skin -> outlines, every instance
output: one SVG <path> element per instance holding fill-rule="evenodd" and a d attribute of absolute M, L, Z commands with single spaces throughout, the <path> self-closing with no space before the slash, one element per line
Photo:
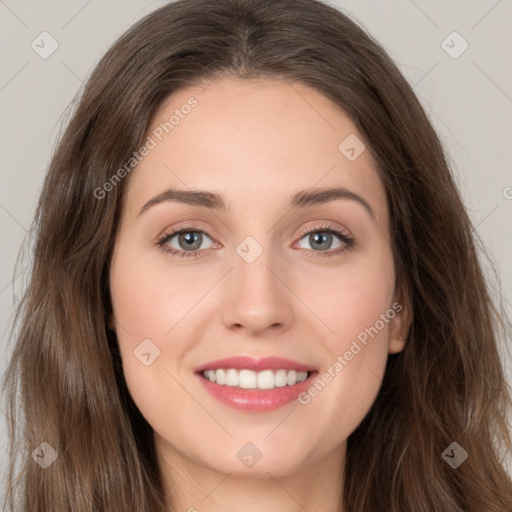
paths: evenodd
<path fill-rule="evenodd" d="M 181 90 L 169 97 L 152 119 L 148 135 L 193 96 L 198 103 L 142 161 L 129 177 L 111 266 L 110 283 L 116 329 L 128 388 L 140 411 L 154 430 L 158 462 L 178 510 L 219 511 L 251 511 L 341 510 L 340 495 L 346 455 L 346 440 L 365 416 L 379 391 L 388 355 L 402 350 L 411 317 L 403 295 L 393 288 L 395 279 L 385 192 L 368 149 L 351 162 L 337 148 L 350 133 L 363 140 L 352 121 L 322 94 L 304 85 L 271 80 L 225 79 Z M 261 413 L 235 410 L 211 397 L 193 373 L 193 368 L 216 359 L 238 355 L 285 357 L 327 371 L 364 329 L 370 327 L 398 301 L 403 307 L 306 406 L 296 401 L 275 410 Z M 200 206 L 168 202 L 155 205 L 139 216 L 143 204 L 169 187 L 212 191 L 223 195 L 230 206 L 230 211 L 217 211 Z M 375 213 L 375 222 L 359 202 L 343 199 L 304 208 L 288 208 L 289 199 L 297 190 L 342 186 L 364 197 Z M 188 223 L 205 232 L 198 257 L 171 256 L 155 242 L 165 234 Z M 320 250 L 302 230 L 327 223 L 350 234 L 356 242 L 344 252 L 334 253 L 346 244 L 336 236 Z M 161 354 L 147 367 L 132 353 L 144 339 L 151 339 Z M 249 265 L 235 249 L 249 235 L 264 249 L 261 255 Z M 263 457 L 248 469 L 236 455 L 247 442 L 254 443 Z M 175 235 L 166 245 L 185 253 L 188 246 Z"/>

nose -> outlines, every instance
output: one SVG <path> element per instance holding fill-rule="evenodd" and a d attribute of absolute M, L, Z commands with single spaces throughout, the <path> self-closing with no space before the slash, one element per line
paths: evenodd
<path fill-rule="evenodd" d="M 270 329 L 282 331 L 290 327 L 293 320 L 293 294 L 288 283 L 289 272 L 275 262 L 271 257 L 271 250 L 264 250 L 256 260 L 249 263 L 236 254 L 234 258 L 234 267 L 229 274 L 224 290 L 225 295 L 223 303 L 223 322 L 227 328 L 233 330 L 244 331 L 253 336 L 261 334 Z"/>

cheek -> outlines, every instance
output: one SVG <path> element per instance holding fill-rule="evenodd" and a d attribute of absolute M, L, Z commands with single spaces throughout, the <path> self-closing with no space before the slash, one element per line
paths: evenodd
<path fill-rule="evenodd" d="M 330 275 L 317 276 L 316 282 L 320 285 L 307 287 L 305 281 L 303 294 L 307 296 L 308 304 L 328 329 L 324 329 L 326 335 L 319 338 L 325 341 L 328 352 L 334 356 L 350 350 L 351 342 L 357 339 L 364 344 L 365 340 L 379 340 L 378 343 L 367 343 L 365 354 L 369 357 L 373 351 L 373 345 L 382 345 L 382 341 L 387 339 L 390 321 L 396 313 L 391 309 L 394 291 L 394 275 L 392 253 L 384 247 L 382 251 L 375 251 L 360 257 L 356 256 L 351 264 L 331 271 Z"/>
<path fill-rule="evenodd" d="M 318 313 L 333 332 L 322 338 L 324 352 L 329 354 L 315 382 L 299 399 L 318 425 L 329 425 L 329 436 L 345 438 L 356 429 L 372 405 L 379 391 L 387 362 L 390 325 L 398 310 L 393 307 L 394 277 L 392 254 L 383 251 L 377 258 L 368 259 L 365 264 L 338 274 L 323 291 L 323 303 L 319 289 L 315 291 L 311 302 L 318 305 Z"/>
<path fill-rule="evenodd" d="M 190 282 L 176 272 L 166 271 L 153 261 L 149 262 L 138 252 L 120 246 L 119 253 L 123 257 L 113 258 L 110 279 L 111 296 L 116 325 L 116 332 L 126 383 L 130 394 L 141 413 L 155 430 L 164 425 L 173 424 L 174 418 L 171 411 L 180 410 L 184 414 L 193 413 L 194 403 L 174 378 L 181 378 L 176 368 L 186 347 L 183 331 L 186 327 L 187 313 L 198 299 L 197 289 L 189 287 Z M 172 395 L 173 408 L 164 406 Z"/>
<path fill-rule="evenodd" d="M 113 261 L 110 283 L 113 308 L 117 325 L 116 329 L 120 345 L 129 345 L 132 349 L 143 340 L 148 338 L 161 348 L 167 347 L 169 339 L 173 337 L 173 329 L 190 320 L 187 316 L 198 301 L 211 280 L 205 274 L 203 282 L 200 276 L 195 275 L 189 280 L 183 270 L 172 269 L 172 266 L 149 260 L 143 255 L 125 250 L 122 258 Z"/>

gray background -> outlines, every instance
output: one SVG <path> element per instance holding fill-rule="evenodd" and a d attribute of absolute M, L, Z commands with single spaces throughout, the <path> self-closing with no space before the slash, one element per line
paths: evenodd
<path fill-rule="evenodd" d="M 508 316 L 512 313 L 512 266 L 511 262 L 512 230 L 512 68 L 512 0 L 435 0 L 351 1 L 328 2 L 343 9 L 362 25 L 385 47 L 416 91 L 448 151 L 461 192 L 477 231 L 490 252 L 499 275 L 490 282 L 497 296 L 502 295 Z M 114 40 L 143 15 L 162 5 L 164 1 L 74 0 L 61 1 L 23 0 L 0 0 L 0 120 L 1 167 L 0 178 L 0 310 L 2 355 L 0 369 L 2 373 L 12 348 L 9 332 L 16 302 L 26 281 L 26 273 L 14 274 L 14 263 L 31 221 L 42 182 L 66 109 L 95 65 Z M 58 42 L 58 49 L 45 60 L 30 45 L 45 30 Z M 4 413 L 0 411 L 0 473 L 5 465 L 6 439 Z M 443 47 L 458 53 L 464 43 L 450 35 L 455 30 L 470 46 L 457 58 L 452 58 Z M 510 357 L 503 353 L 507 374 L 511 383 Z"/>

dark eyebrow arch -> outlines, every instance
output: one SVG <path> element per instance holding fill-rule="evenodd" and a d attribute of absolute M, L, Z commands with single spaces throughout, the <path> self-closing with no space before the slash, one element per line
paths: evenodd
<path fill-rule="evenodd" d="M 139 212 L 139 216 L 155 205 L 166 202 L 176 202 L 218 210 L 228 211 L 230 209 L 228 204 L 222 196 L 216 193 L 207 191 L 191 190 L 181 190 L 170 188 L 146 202 Z M 363 206 L 374 222 L 376 222 L 376 216 L 374 211 L 369 204 L 364 198 L 348 189 L 341 187 L 325 188 L 310 190 L 303 190 L 296 193 L 290 198 L 289 208 L 301 208 L 320 204 L 324 204 L 339 199 L 353 200 Z"/>
<path fill-rule="evenodd" d="M 333 188 L 326 188 L 300 191 L 293 195 L 290 201 L 290 207 L 303 207 L 330 202 L 334 200 L 341 199 L 351 200 L 361 204 L 376 224 L 377 221 L 376 216 L 374 211 L 368 202 L 360 195 L 348 189 L 341 187 L 337 187 Z"/>

